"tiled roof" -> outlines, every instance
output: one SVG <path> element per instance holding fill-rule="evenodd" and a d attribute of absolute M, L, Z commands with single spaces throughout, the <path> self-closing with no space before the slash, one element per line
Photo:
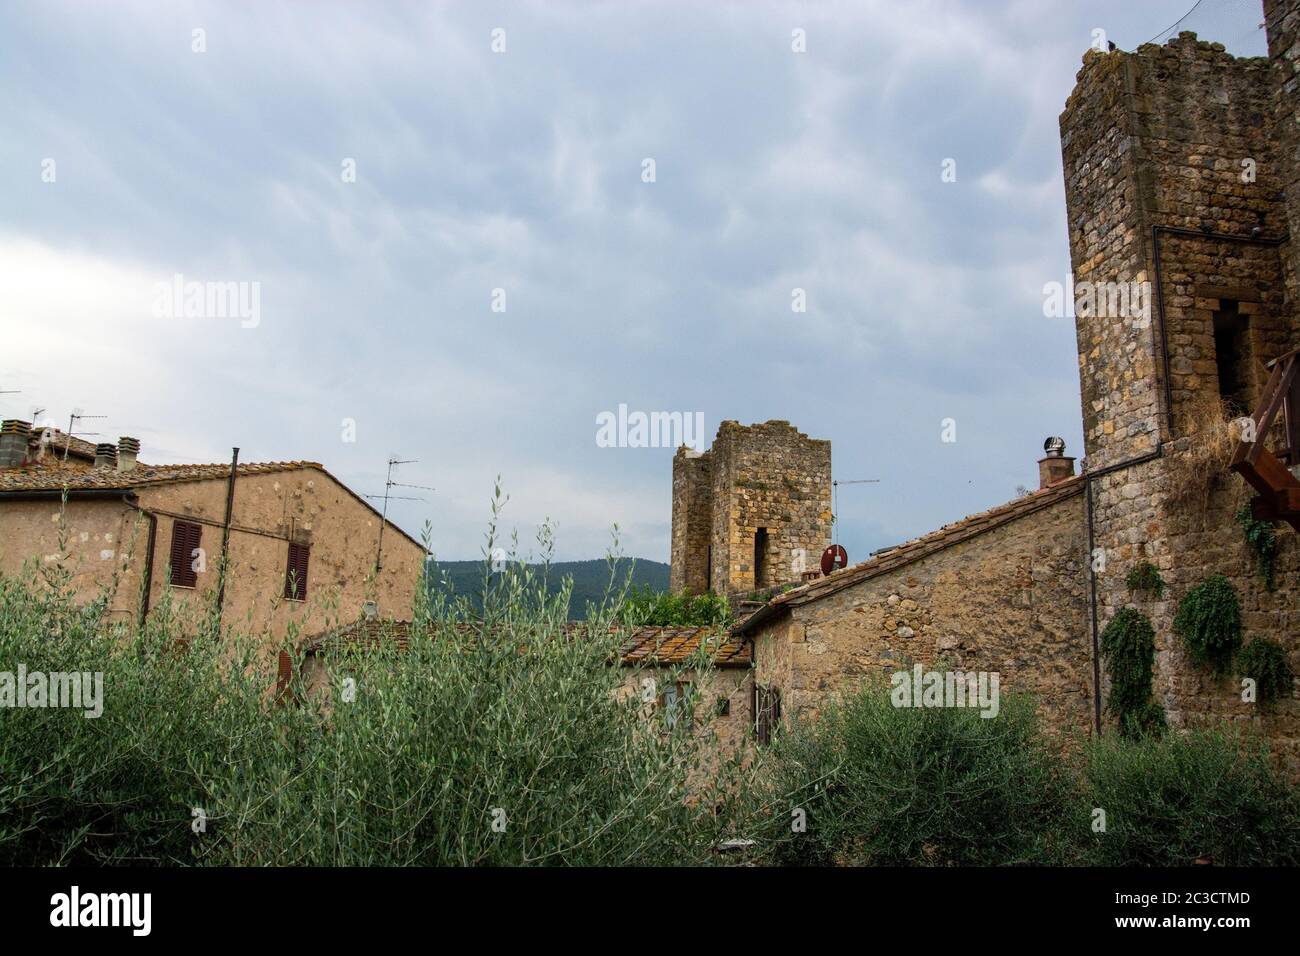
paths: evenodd
<path fill-rule="evenodd" d="M 43 491 L 94 489 L 128 489 L 143 485 L 226 478 L 230 471 L 230 464 L 168 465 L 140 465 L 125 473 L 108 468 L 85 470 L 36 463 L 0 471 L 0 491 Z M 239 464 L 237 476 L 263 474 L 309 468 L 324 470 L 320 464 L 307 461 Z"/>
<path fill-rule="evenodd" d="M 711 654 L 713 665 L 719 667 L 749 667 L 752 661 L 751 644 L 747 641 L 733 637 L 713 627 L 667 627 L 644 626 L 635 628 L 629 638 L 620 649 L 621 663 L 628 666 L 660 666 L 688 663 L 703 645 Z"/>
<path fill-rule="evenodd" d="M 663 666 L 689 663 L 703 643 L 706 648 L 713 647 L 713 665 L 722 668 L 749 667 L 752 659 L 750 642 L 736 639 L 713 627 L 671 627 L 637 626 L 619 648 L 620 663 L 626 666 Z M 376 619 L 358 621 L 306 639 L 302 646 L 306 654 L 361 653 L 378 648 L 387 642 L 393 642 L 399 651 L 405 651 L 409 645 L 410 622 Z M 571 622 L 568 627 L 570 633 L 586 629 L 583 622 Z"/>
<path fill-rule="evenodd" d="M 74 436 L 70 436 L 56 428 L 48 428 L 50 439 L 48 446 L 48 454 L 62 458 L 66 447 L 70 457 L 79 457 L 93 460 L 95 456 L 96 444 Z M 40 444 L 40 435 L 48 429 L 33 427 L 28 445 L 36 449 Z"/>
<path fill-rule="evenodd" d="M 1078 475 L 991 509 L 974 514 L 922 536 L 877 554 L 858 564 L 838 571 L 776 596 L 761 609 L 732 628 L 732 636 L 743 635 L 784 608 L 800 605 L 821 599 L 860 582 L 909 564 L 1009 522 L 1060 502 L 1083 492 L 1085 485 L 1084 475 Z"/>
<path fill-rule="evenodd" d="M 81 469 L 37 462 L 16 468 L 0 470 L 0 494 L 7 492 L 81 490 L 124 490 L 151 485 L 228 478 L 230 471 L 230 464 L 160 465 L 139 465 L 128 472 L 119 472 L 114 469 Z M 380 517 L 380 512 L 366 500 L 332 475 L 318 462 L 299 460 L 283 462 L 243 463 L 237 467 L 237 477 L 310 469 L 318 470 L 333 480 L 368 510 Z M 424 553 L 425 546 L 389 519 L 386 525 Z"/>

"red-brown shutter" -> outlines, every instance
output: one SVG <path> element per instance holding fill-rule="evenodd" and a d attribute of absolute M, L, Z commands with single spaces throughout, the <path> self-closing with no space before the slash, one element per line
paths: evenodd
<path fill-rule="evenodd" d="M 200 547 L 202 529 L 198 524 L 178 520 L 174 522 L 169 561 L 171 570 L 170 584 L 188 587 L 196 587 L 197 575 L 194 569 L 194 550 Z"/>
<path fill-rule="evenodd" d="M 286 696 L 289 692 L 293 673 L 292 660 L 288 651 L 281 649 L 278 658 L 276 700 L 284 703 Z"/>
<path fill-rule="evenodd" d="M 288 555 L 284 591 L 284 598 L 300 600 L 306 600 L 307 594 L 308 569 L 309 561 L 309 546 L 296 544 L 291 542 L 288 548 Z"/>

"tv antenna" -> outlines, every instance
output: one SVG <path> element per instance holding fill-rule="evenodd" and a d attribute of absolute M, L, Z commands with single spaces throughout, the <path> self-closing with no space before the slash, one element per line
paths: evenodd
<path fill-rule="evenodd" d="M 63 460 L 66 463 L 68 455 L 75 425 L 79 421 L 93 419 L 104 419 L 108 417 L 104 415 L 89 415 L 83 414 L 78 410 L 74 410 L 70 417 L 69 426 L 65 438 L 65 446 Z M 95 432 L 87 432 L 83 435 L 92 435 L 96 436 L 101 433 Z"/>
<path fill-rule="evenodd" d="M 384 495 L 366 494 L 366 498 L 383 500 L 383 507 L 381 515 L 381 526 L 378 538 L 375 569 L 377 573 L 382 567 L 382 542 L 386 521 L 387 508 L 389 500 L 426 500 L 421 496 L 391 495 L 392 488 L 407 488 L 420 490 L 437 491 L 432 487 L 398 482 L 393 480 L 393 470 L 395 466 L 413 463 L 418 463 L 418 460 L 402 460 L 392 455 L 388 461 L 387 475 Z"/>
<path fill-rule="evenodd" d="M 839 511 L 838 510 L 838 486 L 842 484 L 847 485 L 856 485 L 874 483 L 880 483 L 880 479 L 857 479 L 844 481 L 836 480 L 832 480 L 833 490 L 833 495 L 832 518 L 833 523 L 838 522 Z"/>

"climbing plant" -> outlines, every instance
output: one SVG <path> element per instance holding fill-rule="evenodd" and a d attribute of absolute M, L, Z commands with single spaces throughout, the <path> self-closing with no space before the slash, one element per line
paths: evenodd
<path fill-rule="evenodd" d="M 1181 600 L 1173 622 L 1174 631 L 1181 637 L 1194 663 L 1199 665 L 1208 664 L 1220 674 L 1227 671 L 1234 653 L 1240 648 L 1242 641 L 1241 611 L 1237 594 L 1229 581 L 1222 574 L 1216 574 L 1189 590 Z"/>
<path fill-rule="evenodd" d="M 1267 590 L 1273 591 L 1277 548 L 1276 530 L 1273 522 L 1254 519 L 1249 502 L 1236 513 L 1236 519 L 1243 529 L 1246 541 L 1256 555 L 1257 568 Z"/>
<path fill-rule="evenodd" d="M 1164 711 L 1152 698 L 1152 676 L 1155 646 L 1153 625 L 1143 614 L 1129 606 L 1118 611 L 1105 628 L 1101 637 L 1101 647 L 1106 663 L 1111 688 L 1108 709 L 1117 719 L 1121 734 L 1126 737 L 1137 738 L 1160 733 L 1165 727 Z"/>
<path fill-rule="evenodd" d="M 1148 592 L 1159 598 L 1163 596 L 1165 584 L 1158 570 L 1154 564 L 1148 561 L 1143 561 L 1134 566 L 1126 576 L 1126 585 L 1131 592 Z"/>
<path fill-rule="evenodd" d="M 1277 641 L 1256 636 L 1242 651 L 1237 660 L 1237 670 L 1241 676 L 1255 680 L 1258 703 L 1266 704 L 1281 697 L 1291 696 L 1294 679 L 1285 651 Z"/>

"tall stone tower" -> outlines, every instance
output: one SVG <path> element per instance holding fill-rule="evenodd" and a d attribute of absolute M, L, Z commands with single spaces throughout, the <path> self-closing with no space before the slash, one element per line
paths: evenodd
<path fill-rule="evenodd" d="M 1211 678 L 1191 664 L 1170 627 L 1180 596 L 1213 573 L 1226 574 L 1241 597 L 1245 630 L 1281 640 L 1300 664 L 1289 610 L 1300 583 L 1294 535 L 1279 530 L 1278 589 L 1262 589 L 1234 514 L 1251 495 L 1241 478 L 1224 471 L 1189 498 L 1178 470 L 1211 416 L 1252 414 L 1269 375 L 1265 363 L 1300 345 L 1297 332 L 1294 242 L 1288 242 L 1288 190 L 1296 191 L 1296 0 L 1267 4 L 1272 44 L 1284 18 L 1291 26 L 1290 61 L 1235 57 L 1187 32 L 1163 46 L 1146 44 L 1133 53 L 1088 51 L 1060 121 L 1071 255 L 1076 293 L 1094 296 L 1075 311 L 1094 552 L 1090 557 L 1098 592 L 1097 626 L 1102 628 L 1119 607 L 1138 602 L 1124 582 L 1134 564 L 1149 559 L 1167 584 L 1165 598 L 1140 605 L 1157 629 L 1156 697 L 1173 725 L 1190 725 L 1217 712 L 1266 721 L 1284 719 L 1241 704 L 1239 691 L 1211 686 Z M 1289 118 L 1290 147 L 1274 118 Z M 1295 758 L 1300 736 L 1293 727 L 1287 736 Z"/>
<path fill-rule="evenodd" d="M 811 439 L 783 420 L 745 426 L 733 421 L 723 421 L 711 448 L 703 454 L 680 447 L 673 461 L 672 544 L 670 586 L 676 592 L 734 594 L 799 581 L 801 570 L 814 568 L 831 537 L 831 442 Z"/>

